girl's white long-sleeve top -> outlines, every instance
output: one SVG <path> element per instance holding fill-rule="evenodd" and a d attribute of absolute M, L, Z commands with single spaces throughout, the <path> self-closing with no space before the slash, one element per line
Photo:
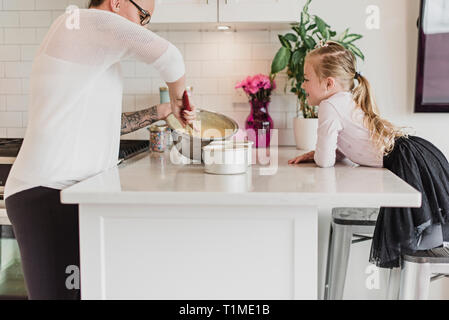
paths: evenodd
<path fill-rule="evenodd" d="M 321 167 L 333 167 L 336 161 L 336 151 L 343 155 L 356 164 L 373 167 L 383 167 L 383 153 L 377 149 L 370 137 L 369 130 L 363 125 L 364 112 L 356 106 L 351 92 L 339 92 L 320 103 L 318 113 L 318 124 L 317 141 L 314 158 L 317 165 Z"/>
<path fill-rule="evenodd" d="M 15 193 L 38 186 L 63 189 L 73 184 L 117 165 L 120 139 L 123 85 L 119 61 L 133 57 L 152 66 L 159 71 L 161 78 L 167 82 L 173 82 L 185 75 L 185 67 L 182 55 L 176 47 L 153 32 L 114 13 L 95 9 L 81 9 L 78 13 L 64 14 L 55 20 L 38 51 L 33 64 L 30 82 L 31 91 L 28 123 L 22 147 L 13 165 L 5 186 L 5 199 Z"/>

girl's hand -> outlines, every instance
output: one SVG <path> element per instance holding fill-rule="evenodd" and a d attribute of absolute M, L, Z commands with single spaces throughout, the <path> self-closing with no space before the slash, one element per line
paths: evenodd
<path fill-rule="evenodd" d="M 314 161 L 314 157 L 315 151 L 311 151 L 311 152 L 306 153 L 288 161 L 288 164 L 298 164 L 302 162 L 307 162 Z"/>

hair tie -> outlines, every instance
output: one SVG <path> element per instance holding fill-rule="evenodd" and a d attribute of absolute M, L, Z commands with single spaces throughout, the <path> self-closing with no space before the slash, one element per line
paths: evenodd
<path fill-rule="evenodd" d="M 316 44 L 315 49 L 319 48 L 328 47 L 329 45 L 330 44 L 326 43 L 322 40 L 320 40 L 319 43 Z"/>
<path fill-rule="evenodd" d="M 354 78 L 354 79 L 358 80 L 359 77 L 361 77 L 361 73 L 360 72 L 356 72 Z"/>

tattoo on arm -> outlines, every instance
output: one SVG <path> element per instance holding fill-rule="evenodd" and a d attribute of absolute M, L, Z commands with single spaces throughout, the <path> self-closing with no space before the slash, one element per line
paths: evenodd
<path fill-rule="evenodd" d="M 132 112 L 122 113 L 121 124 L 121 135 L 127 134 L 143 128 L 148 126 L 157 121 L 159 121 L 158 114 L 157 105 L 143 110 Z"/>

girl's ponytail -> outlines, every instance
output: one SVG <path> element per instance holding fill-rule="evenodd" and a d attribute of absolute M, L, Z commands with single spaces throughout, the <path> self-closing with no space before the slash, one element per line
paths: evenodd
<path fill-rule="evenodd" d="M 400 129 L 387 120 L 381 118 L 379 114 L 379 110 L 376 103 L 370 83 L 365 77 L 358 73 L 357 72 L 354 78 L 358 81 L 358 85 L 353 90 L 353 98 L 357 106 L 359 106 L 365 114 L 364 119 L 364 124 L 369 131 L 376 146 L 386 154 L 387 154 L 393 150 L 396 138 L 405 135 Z"/>

